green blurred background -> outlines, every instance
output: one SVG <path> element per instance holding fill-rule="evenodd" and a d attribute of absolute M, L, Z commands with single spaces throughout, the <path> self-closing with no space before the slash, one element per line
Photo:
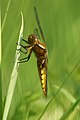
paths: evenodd
<path fill-rule="evenodd" d="M 60 91 L 48 107 L 46 113 L 42 116 L 41 120 L 57 120 L 64 114 L 66 110 L 68 110 L 73 101 L 71 98 L 71 95 L 76 101 L 80 95 L 80 0 L 2 0 L 1 10 L 2 32 L 2 90 L 3 110 L 4 108 L 4 103 L 6 96 L 8 88 L 9 82 L 15 59 L 16 43 L 18 39 L 21 23 L 21 14 L 20 16 L 21 11 L 23 12 L 24 20 L 24 38 L 27 40 L 29 34 L 33 33 L 34 29 L 38 28 L 35 17 L 34 12 L 34 4 L 37 8 L 37 12 L 38 10 L 39 17 L 46 41 L 49 56 L 48 57 L 48 96 L 46 99 L 42 92 L 37 68 L 36 59 L 34 54 L 32 54 L 30 61 L 26 63 L 20 65 L 18 77 L 16 87 L 14 92 L 13 99 L 11 104 L 10 111 L 8 116 L 8 120 L 35 120 L 43 111 L 43 110 L 49 101 L 54 95 L 59 87 L 63 82 L 63 91 Z M 80 110 L 76 110 L 66 119 L 71 120 L 79 120 L 80 118 Z M 6 13 L 6 18 L 5 16 Z"/>

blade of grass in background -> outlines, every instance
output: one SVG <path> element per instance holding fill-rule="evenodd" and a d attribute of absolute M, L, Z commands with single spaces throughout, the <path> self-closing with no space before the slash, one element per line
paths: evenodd
<path fill-rule="evenodd" d="M 19 63 L 18 63 L 20 55 L 20 52 L 17 50 L 16 49 L 15 62 L 14 67 L 12 72 L 10 81 L 9 85 L 6 99 L 4 109 L 3 116 L 3 120 L 7 120 L 8 115 L 10 108 L 11 103 L 14 92 L 15 87 L 16 85 L 18 73 Z M 23 14 L 21 13 L 22 20 L 21 29 L 20 30 L 18 42 L 17 49 L 20 49 L 20 42 L 22 38 L 23 34 Z"/>
<path fill-rule="evenodd" d="M 1 8 L 0 10 L 0 119 L 2 119 L 2 81 L 1 68 Z"/>
<path fill-rule="evenodd" d="M 69 110 L 60 118 L 60 120 L 64 120 L 68 118 L 69 116 L 74 110 L 80 102 L 80 96 L 79 99 L 69 108 L 71 109 L 67 109 Z"/>
<path fill-rule="evenodd" d="M 61 88 L 61 91 L 66 97 L 67 98 L 73 103 L 77 102 L 76 101 L 76 99 L 72 96 L 73 95 L 69 93 L 71 92 L 67 92 L 69 91 L 63 88 Z M 55 88 L 58 89 L 59 89 L 59 86 L 54 85 Z M 79 109 L 79 105 L 77 108 Z"/>
<path fill-rule="evenodd" d="M 3 32 L 4 27 L 6 20 L 9 8 L 11 1 L 12 0 L 9 0 L 7 6 L 4 18 L 2 25 L 2 31 L 0 32 Z"/>

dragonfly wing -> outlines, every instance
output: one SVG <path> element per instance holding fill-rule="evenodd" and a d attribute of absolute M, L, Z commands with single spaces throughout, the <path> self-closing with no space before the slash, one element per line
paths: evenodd
<path fill-rule="evenodd" d="M 45 44 L 45 40 L 43 32 L 41 26 L 38 14 L 36 6 L 34 6 L 34 10 L 36 21 L 38 25 L 42 38 Z"/>

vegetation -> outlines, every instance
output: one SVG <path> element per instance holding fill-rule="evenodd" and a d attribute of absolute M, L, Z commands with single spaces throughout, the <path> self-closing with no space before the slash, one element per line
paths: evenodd
<path fill-rule="evenodd" d="M 64 119 L 71 120 L 79 120 L 80 118 L 80 1 L 78 0 L 58 0 L 60 1 L 54 0 L 55 1 L 45 0 L 8 0 L 4 1 L 5 0 L 2 1 L 1 10 L 1 35 L 2 43 L 0 49 L 2 48 L 2 62 L 0 56 L 0 68 L 2 64 L 2 69 L 0 69 L 0 112 L 1 112 L 0 117 L 3 116 L 4 120 L 66 120 Z M 18 74 L 15 84 L 15 80 L 11 83 L 10 84 L 11 79 L 11 75 L 14 67 L 15 59 L 15 55 L 17 46 L 16 44 L 18 41 L 20 35 L 20 31 L 22 26 L 21 12 L 22 10 L 23 16 L 24 26 L 23 33 L 23 37 L 27 40 L 29 34 L 33 33 L 35 28 L 38 28 L 34 12 L 34 6 L 36 6 L 41 24 L 42 29 L 45 37 L 46 43 L 48 50 L 48 94 L 47 99 L 43 94 L 43 93 L 41 89 L 40 81 L 37 68 L 36 59 L 34 54 L 33 52 L 29 62 L 22 64 L 19 65 L 19 67 L 18 71 L 16 71 Z M 7 98 L 12 92 L 12 98 L 8 97 L 8 101 L 7 103 Z M 8 116 L 5 117 L 4 110 Z M 5 109 L 5 108 L 6 104 L 9 109 Z M 21 58 L 26 55 L 21 54 Z M 43 42 L 41 36 L 40 37 L 42 42 Z M 10 107 L 9 106 L 10 103 Z"/>

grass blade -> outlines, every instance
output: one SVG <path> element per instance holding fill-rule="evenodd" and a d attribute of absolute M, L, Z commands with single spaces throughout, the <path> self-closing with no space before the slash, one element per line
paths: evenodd
<path fill-rule="evenodd" d="M 12 0 L 9 0 L 7 6 L 6 11 L 4 17 L 4 19 L 2 25 L 2 31 L 0 32 L 3 32 L 4 27 L 6 20 L 9 8 L 11 1 Z"/>
<path fill-rule="evenodd" d="M 70 108 L 67 112 L 66 110 L 66 112 L 60 119 L 60 120 L 64 120 L 68 118 L 71 113 L 72 113 L 79 103 L 80 101 L 80 97 Z"/>
<path fill-rule="evenodd" d="M 18 71 L 19 66 L 18 61 L 20 56 L 20 52 L 17 50 L 16 49 L 15 60 L 14 67 L 12 72 L 10 81 L 9 85 L 6 99 L 5 104 L 3 115 L 3 119 L 1 120 L 7 120 L 7 118 L 9 111 L 12 99 L 14 92 L 15 86 L 16 86 Z M 22 22 L 20 31 L 19 36 L 17 48 L 18 50 L 20 48 L 20 44 L 19 46 L 22 36 L 23 36 L 23 14 L 21 13 L 22 18 Z"/>
<path fill-rule="evenodd" d="M 2 54 L 1 49 L 1 10 L 0 13 L 0 119 L 2 119 L 2 80 L 1 67 L 1 54 L 2 56 L 1 52 Z"/>
<path fill-rule="evenodd" d="M 73 105 L 76 101 L 76 99 L 72 96 L 73 95 L 69 93 L 68 90 L 67 90 L 63 88 L 61 88 L 61 92 L 66 96 L 66 98 L 70 100 L 71 103 L 72 101 Z M 57 89 L 58 89 L 60 88 L 56 85 L 53 86 Z M 79 105 L 77 108 L 79 109 Z"/>

